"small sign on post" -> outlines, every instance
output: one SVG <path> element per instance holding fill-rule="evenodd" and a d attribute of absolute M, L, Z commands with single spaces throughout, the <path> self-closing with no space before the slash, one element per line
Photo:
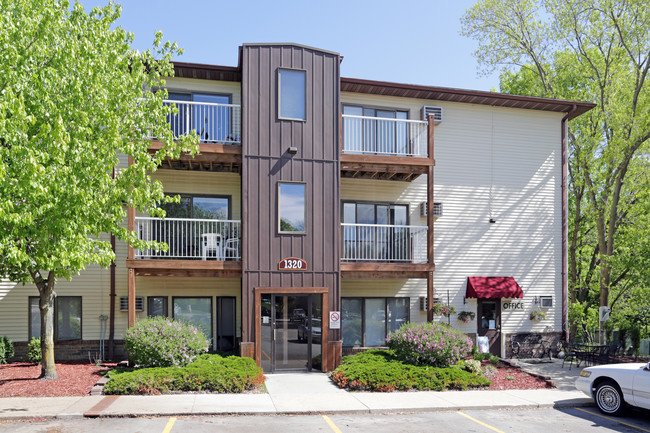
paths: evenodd
<path fill-rule="evenodd" d="M 338 311 L 331 311 L 329 315 L 329 329 L 340 329 L 340 312 Z"/>

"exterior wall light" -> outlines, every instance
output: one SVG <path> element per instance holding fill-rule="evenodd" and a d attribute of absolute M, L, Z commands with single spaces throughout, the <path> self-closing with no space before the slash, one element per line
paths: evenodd
<path fill-rule="evenodd" d="M 297 154 L 299 148 L 292 146 L 290 147 L 289 147 L 287 151 L 288 153 L 293 155 Z"/>

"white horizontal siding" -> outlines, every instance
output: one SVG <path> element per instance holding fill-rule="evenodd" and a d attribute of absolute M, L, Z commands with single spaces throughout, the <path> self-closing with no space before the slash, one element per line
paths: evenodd
<path fill-rule="evenodd" d="M 407 110 L 411 119 L 420 119 L 423 105 L 442 106 L 444 120 L 434 128 L 434 156 L 436 161 L 434 184 L 434 201 L 443 203 L 443 215 L 434 224 L 435 262 L 434 285 L 436 294 L 445 304 L 448 291 L 450 302 L 459 311 L 476 311 L 476 300 L 464 300 L 467 276 L 514 276 L 524 290 L 524 309 L 502 312 L 503 332 L 542 331 L 559 331 L 561 327 L 561 114 L 538 111 L 491 107 L 477 105 L 349 93 L 341 93 L 342 103 Z M 341 199 L 410 202 L 411 224 L 426 224 L 425 220 L 419 217 L 419 203 L 426 200 L 426 175 L 410 183 L 347 179 L 341 179 Z M 534 297 L 553 295 L 554 307 L 546 310 L 550 318 L 540 322 L 529 321 L 530 312 L 537 309 Z M 465 325 L 453 316 L 452 325 L 467 332 L 476 332 L 476 320 Z M 490 216 L 496 220 L 495 224 L 488 223 Z"/>

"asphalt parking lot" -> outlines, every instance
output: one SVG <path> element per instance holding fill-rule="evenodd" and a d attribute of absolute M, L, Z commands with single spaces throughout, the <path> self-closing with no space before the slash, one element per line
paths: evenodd
<path fill-rule="evenodd" d="M 519 432 L 534 433 L 563 432 L 650 432 L 650 411 L 631 411 L 626 417 L 616 418 L 603 416 L 594 408 L 566 408 L 560 409 L 454 411 L 447 412 L 362 415 L 261 416 L 166 417 L 150 418 L 117 418 L 32 420 L 0 423 L 0 433 L 34 433 L 39 432 L 56 433 L 60 432 L 71 433 L 85 432 L 100 433 L 129 432 L 156 433 L 253 432 L 257 433 L 268 432 L 296 433 L 313 432 L 339 433 L 352 432 L 392 433 L 403 432 Z"/>

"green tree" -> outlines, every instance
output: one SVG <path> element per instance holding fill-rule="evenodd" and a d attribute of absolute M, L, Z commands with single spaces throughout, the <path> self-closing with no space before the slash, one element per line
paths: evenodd
<path fill-rule="evenodd" d="M 184 137 L 175 142 L 165 117 L 174 109 L 163 104 L 166 91 L 148 91 L 163 88 L 165 78 L 174 74 L 170 59 L 180 52 L 175 44 L 161 42 L 162 35 L 157 33 L 152 49 L 142 52 L 130 48 L 134 35 L 111 26 L 120 15 L 120 7 L 113 4 L 86 13 L 78 2 L 71 8 L 67 1 L 44 0 L 0 0 L 0 258 L 0 274 L 17 282 L 35 284 L 40 294 L 42 365 L 42 379 L 57 378 L 54 361 L 53 314 L 54 286 L 57 278 L 69 279 L 91 263 L 108 266 L 115 258 L 105 234 L 111 233 L 139 248 L 146 245 L 124 226 L 127 207 L 158 215 L 157 204 L 165 200 L 161 185 L 150 177 L 164 158 L 178 156 L 181 151 L 194 151 L 196 135 Z M 164 143 L 162 149 L 154 154 L 148 153 L 150 135 Z"/>
<path fill-rule="evenodd" d="M 620 229 L 630 222 L 643 202 L 645 182 L 637 182 L 638 167 L 646 160 L 650 135 L 650 96 L 647 77 L 650 66 L 650 11 L 645 0 L 549 0 L 541 2 L 529 0 L 483 0 L 474 5 L 464 16 L 462 33 L 480 41 L 476 56 L 488 73 L 498 68 L 501 72 L 501 92 L 590 101 L 598 104 L 597 108 L 572 121 L 569 137 L 570 215 L 569 242 L 569 281 L 572 301 L 583 305 L 585 315 L 593 302 L 602 306 L 609 305 L 611 289 L 620 285 L 633 273 L 632 262 L 618 259 L 623 240 Z"/>

